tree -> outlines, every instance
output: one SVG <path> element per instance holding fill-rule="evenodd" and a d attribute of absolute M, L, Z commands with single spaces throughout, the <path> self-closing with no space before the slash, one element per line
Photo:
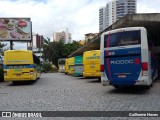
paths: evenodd
<path fill-rule="evenodd" d="M 3 70 L 3 68 L 1 64 L 0 65 L 0 82 L 4 80 L 4 76 L 2 75 L 4 75 Z M 3 48 L 4 47 L 8 44 L 2 43 L 0 43 L 0 55 L 3 54 L 4 51 Z"/>
<path fill-rule="evenodd" d="M 0 43 L 0 52 L 2 55 L 5 50 L 3 48 L 8 44 L 4 43 Z"/>
<path fill-rule="evenodd" d="M 67 58 L 68 56 L 69 55 L 73 52 L 75 51 L 80 47 L 82 46 L 78 43 L 80 42 L 73 41 L 72 43 L 64 44 L 63 40 L 58 41 L 60 42 L 53 41 L 55 42 L 51 42 L 44 44 L 43 48 L 44 50 L 44 55 L 48 61 L 52 61 L 53 64 L 57 66 L 58 66 L 58 59 L 61 58 Z"/>
<path fill-rule="evenodd" d="M 43 39 L 43 43 L 44 42 L 43 47 L 43 51 L 42 55 L 43 53 L 42 57 L 46 60 L 47 60 L 49 53 L 48 54 L 49 50 L 50 38 L 45 39 L 44 37 Z"/>

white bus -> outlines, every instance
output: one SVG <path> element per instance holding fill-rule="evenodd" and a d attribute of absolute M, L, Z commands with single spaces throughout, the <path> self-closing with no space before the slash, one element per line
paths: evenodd
<path fill-rule="evenodd" d="M 65 73 L 65 62 L 66 58 L 61 58 L 59 59 L 58 60 L 58 68 L 60 73 Z"/>
<path fill-rule="evenodd" d="M 149 39 L 147 35 L 147 30 L 143 27 L 127 27 L 129 28 L 124 28 L 112 30 L 106 32 L 101 35 L 100 56 L 101 62 L 100 60 L 101 68 L 101 81 L 104 86 L 108 84 L 112 85 L 116 88 L 127 86 L 131 86 L 138 85 L 146 86 L 146 88 L 150 88 L 151 85 L 152 87 L 152 82 L 155 80 L 158 75 L 158 63 L 157 56 L 152 52 L 153 48 L 152 40 Z"/>

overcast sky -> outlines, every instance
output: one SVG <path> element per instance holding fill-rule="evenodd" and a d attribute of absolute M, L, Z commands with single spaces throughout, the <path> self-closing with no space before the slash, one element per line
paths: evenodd
<path fill-rule="evenodd" d="M 53 36 L 53 32 L 61 31 L 61 30 L 66 28 L 67 27 L 72 35 L 72 40 L 79 40 L 84 39 L 84 34 L 89 33 L 94 33 L 99 31 L 99 8 L 105 6 L 108 1 L 111 1 L 109 0 L 0 0 L 0 17 L 27 17 L 31 18 L 33 32 L 50 38 Z M 160 0 L 137 0 L 137 13 L 156 13 L 160 12 Z M 14 47 L 15 49 L 19 49 L 26 48 L 25 44 L 17 43 Z"/>

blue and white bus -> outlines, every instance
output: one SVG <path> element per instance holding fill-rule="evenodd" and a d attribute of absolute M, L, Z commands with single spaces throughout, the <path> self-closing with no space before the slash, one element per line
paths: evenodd
<path fill-rule="evenodd" d="M 147 30 L 143 27 L 127 27 L 129 28 L 124 28 L 112 30 L 106 32 L 101 35 L 100 56 L 101 62 L 100 60 L 101 66 L 101 81 L 104 86 L 108 84 L 112 85 L 116 88 L 127 86 L 141 85 L 150 88 L 150 87 L 158 75 L 158 63 L 157 56 L 152 52 L 153 48 L 153 46 L 152 41 L 148 38 L 147 34 Z"/>

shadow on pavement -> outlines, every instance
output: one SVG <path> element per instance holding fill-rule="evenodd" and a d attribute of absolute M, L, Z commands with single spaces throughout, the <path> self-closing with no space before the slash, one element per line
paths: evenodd
<path fill-rule="evenodd" d="M 88 83 L 101 83 L 101 81 L 97 79 L 93 80 L 87 80 Z"/>
<path fill-rule="evenodd" d="M 102 81 L 98 79 L 99 78 L 91 77 L 88 78 L 82 77 L 77 78 L 80 80 L 85 80 L 87 84 L 88 83 L 100 83 Z"/>
<path fill-rule="evenodd" d="M 39 79 L 35 80 L 37 81 L 19 81 L 10 83 L 8 86 L 19 86 L 28 85 L 32 85 L 39 81 Z"/>
<path fill-rule="evenodd" d="M 148 88 L 148 91 L 145 87 L 139 86 L 136 86 L 132 87 L 128 87 L 114 88 L 113 86 L 113 89 L 107 91 L 107 93 L 115 94 L 113 93 L 118 94 L 137 94 L 135 95 L 139 94 L 137 95 L 142 95 L 146 94 L 149 90 Z M 151 87 L 150 89 L 152 89 Z"/>

